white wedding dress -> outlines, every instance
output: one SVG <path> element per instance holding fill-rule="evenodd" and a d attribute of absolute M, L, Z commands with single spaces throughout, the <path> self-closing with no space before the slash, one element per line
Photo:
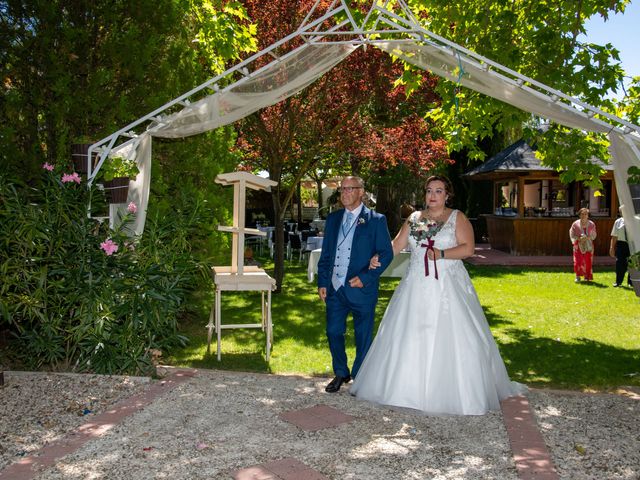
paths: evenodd
<path fill-rule="evenodd" d="M 437 259 L 438 280 L 435 276 L 434 262 L 429 259 L 429 276 L 425 275 L 424 255 L 426 248 L 419 245 L 415 238 L 409 234 L 410 262 L 407 271 L 391 298 L 375 339 L 350 389 L 350 393 L 358 398 L 381 404 L 414 409 L 433 415 L 457 414 L 462 415 L 480 415 L 500 408 L 500 400 L 524 392 L 527 388 L 510 380 L 470 278 L 461 260 Z M 454 210 L 434 239 L 436 249 L 446 249 L 456 246 L 455 228 L 458 211 Z M 421 212 L 415 212 L 413 219 L 417 220 Z"/>

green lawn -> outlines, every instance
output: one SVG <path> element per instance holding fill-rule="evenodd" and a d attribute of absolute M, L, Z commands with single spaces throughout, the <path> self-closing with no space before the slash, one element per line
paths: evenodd
<path fill-rule="evenodd" d="M 596 269 L 595 282 L 575 284 L 570 269 L 503 267 L 468 267 L 488 320 L 512 379 L 532 385 L 566 388 L 589 388 L 600 389 L 625 385 L 640 385 L 640 301 L 629 288 L 611 288 L 615 276 L 612 269 Z M 210 356 L 206 354 L 206 325 L 212 298 L 210 293 L 195 302 L 201 307 L 189 324 L 182 326 L 191 343 L 168 359 L 171 364 L 194 367 L 277 373 L 297 373 L 331 376 L 331 361 L 324 333 L 324 306 L 317 296 L 315 284 L 307 282 L 306 267 L 289 263 L 282 293 L 273 296 L 274 346 L 269 364 L 264 359 L 264 334 L 258 329 L 225 330 L 222 339 L 222 361 L 218 362 L 215 355 L 215 333 Z M 224 323 L 259 323 L 259 293 L 224 292 L 222 309 Z M 381 319 L 398 279 L 383 279 L 376 320 Z M 353 344 L 352 331 L 349 327 L 347 344 Z M 352 359 L 354 351 L 352 347 L 348 354 Z"/>

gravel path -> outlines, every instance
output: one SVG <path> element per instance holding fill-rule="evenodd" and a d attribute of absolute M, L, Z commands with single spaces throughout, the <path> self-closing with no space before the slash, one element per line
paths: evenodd
<path fill-rule="evenodd" d="M 100 413 L 110 406 L 125 398 L 141 392 L 149 383 L 149 379 L 144 377 L 133 377 L 17 372 L 5 372 L 5 385 L 0 388 L 0 470 L 11 463 L 35 452 L 46 444 L 57 440 L 86 422 L 93 415 Z"/>
<path fill-rule="evenodd" d="M 530 402 L 534 410 L 539 428 L 552 455 L 557 470 L 562 478 L 599 479 L 640 479 L 640 396 L 637 391 L 624 391 L 619 394 L 580 394 L 573 392 L 546 391 L 536 390 L 530 396 Z"/>
<path fill-rule="evenodd" d="M 35 477 L 41 480 L 117 478 L 146 479 L 229 479 L 235 470 L 291 456 L 332 479 L 518 479 L 517 472 L 500 412 L 478 417 L 431 417 L 383 408 L 355 400 L 345 391 L 330 396 L 323 391 L 327 379 L 200 370 L 196 375 L 121 422 L 98 439 L 89 442 Z M 625 394 L 587 394 L 534 390 L 528 397 L 561 479 L 640 479 L 640 395 L 629 391 Z M 20 452 L 30 452 L 88 420 L 94 413 L 126 396 L 141 392 L 146 386 L 143 380 L 118 377 L 36 375 L 11 376 L 0 390 L 0 467 L 22 458 Z M 313 432 L 304 431 L 278 418 L 279 414 L 320 404 L 328 405 L 356 418 L 352 423 Z"/>

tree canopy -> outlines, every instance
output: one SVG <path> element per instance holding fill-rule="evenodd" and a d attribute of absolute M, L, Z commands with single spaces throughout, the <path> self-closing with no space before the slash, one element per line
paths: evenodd
<path fill-rule="evenodd" d="M 297 190 L 297 184 L 312 171 L 359 174 L 365 177 L 403 165 L 416 174 L 424 175 L 439 162 L 447 158 L 445 142 L 429 135 L 429 126 L 424 117 L 425 98 L 434 103 L 439 99 L 432 94 L 435 78 L 426 73 L 415 97 L 407 99 L 404 86 L 394 83 L 402 73 L 402 66 L 394 63 L 388 55 L 376 49 L 359 49 L 299 94 L 247 118 L 240 125 L 241 135 L 239 146 L 244 153 L 244 166 L 255 171 L 266 170 L 278 186 L 273 189 L 273 199 L 277 222 L 280 226 L 286 210 Z M 245 4 L 250 17 L 258 24 L 258 43 L 262 49 L 296 30 L 313 4 L 313 1 L 276 0 L 268 3 L 246 0 Z M 276 239 L 276 279 L 280 285 L 283 269 L 283 239 Z M 281 55 L 300 44 L 300 40 L 281 47 L 274 55 Z"/>
<path fill-rule="evenodd" d="M 237 61 L 244 53 L 255 49 L 254 26 L 248 22 L 241 4 L 219 0 L 143 0 L 133 3 L 98 0 L 91 2 L 67 2 L 56 0 L 5 0 L 0 3 L 0 71 L 2 76 L 0 114 L 5 120 L 0 127 L 0 156 L 3 162 L 24 174 L 35 174 L 42 161 L 66 161 L 71 143 L 91 143 L 109 134 L 226 68 L 228 63 Z"/>
<path fill-rule="evenodd" d="M 610 13 L 624 12 L 628 0 L 598 0 L 541 2 L 536 0 L 521 0 L 513 2 L 497 2 L 493 0 L 472 0 L 464 3 L 439 0 L 409 0 L 409 4 L 419 16 L 424 27 L 475 52 L 531 78 L 602 109 L 637 121 L 637 87 L 629 90 L 623 106 L 617 105 L 607 94 L 621 90 L 625 74 L 619 62 L 619 53 L 612 44 L 601 45 L 581 42 L 580 35 L 585 33 L 585 21 L 595 14 L 607 18 Z M 479 147 L 483 139 L 504 136 L 506 143 L 514 141 L 524 134 L 538 140 L 539 153 L 546 164 L 569 172 L 563 180 L 584 179 L 597 186 L 601 168 L 588 161 L 594 156 L 608 161 L 607 140 L 601 135 L 584 134 L 554 124 L 542 137 L 534 131 L 538 124 L 531 121 L 530 114 L 470 90 L 457 88 L 452 82 L 442 81 L 435 88 L 442 99 L 441 105 L 429 112 L 428 117 L 434 121 L 448 142 L 449 151 L 465 150 L 471 159 L 483 160 L 487 154 Z M 526 130 L 527 123 L 535 128 Z"/>

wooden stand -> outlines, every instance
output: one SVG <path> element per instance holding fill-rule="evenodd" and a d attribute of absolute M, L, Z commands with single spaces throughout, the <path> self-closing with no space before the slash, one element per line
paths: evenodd
<path fill-rule="evenodd" d="M 218 230 L 232 233 L 232 266 L 212 266 L 212 272 L 215 289 L 215 298 L 209 318 L 207 352 L 209 354 L 213 330 L 217 335 L 217 360 L 221 361 L 221 333 L 223 329 L 250 328 L 260 328 L 266 332 L 266 360 L 269 361 L 272 341 L 271 293 L 276 287 L 275 279 L 269 276 L 264 270 L 254 266 L 244 266 L 244 252 L 245 234 L 265 236 L 266 232 L 255 229 L 245 228 L 245 214 L 246 188 L 268 191 L 278 183 L 244 172 L 234 172 L 216 176 L 216 183 L 234 186 L 234 204 L 233 227 L 218 226 Z M 261 308 L 262 312 L 261 323 L 247 324 L 222 324 L 221 313 L 221 299 L 222 291 L 260 291 L 262 295 Z"/>
<path fill-rule="evenodd" d="M 230 267 L 212 267 L 215 289 L 215 298 L 209 318 L 207 352 L 209 354 L 213 330 L 217 335 L 217 360 L 221 361 L 221 334 L 223 329 L 250 328 L 261 328 L 266 334 L 266 360 L 269 361 L 272 341 L 271 294 L 276 284 L 275 280 L 258 267 L 245 267 L 243 276 L 231 273 Z M 262 292 L 261 309 L 261 323 L 245 324 L 222 324 L 221 307 L 221 301 L 222 291 L 258 291 Z"/>

